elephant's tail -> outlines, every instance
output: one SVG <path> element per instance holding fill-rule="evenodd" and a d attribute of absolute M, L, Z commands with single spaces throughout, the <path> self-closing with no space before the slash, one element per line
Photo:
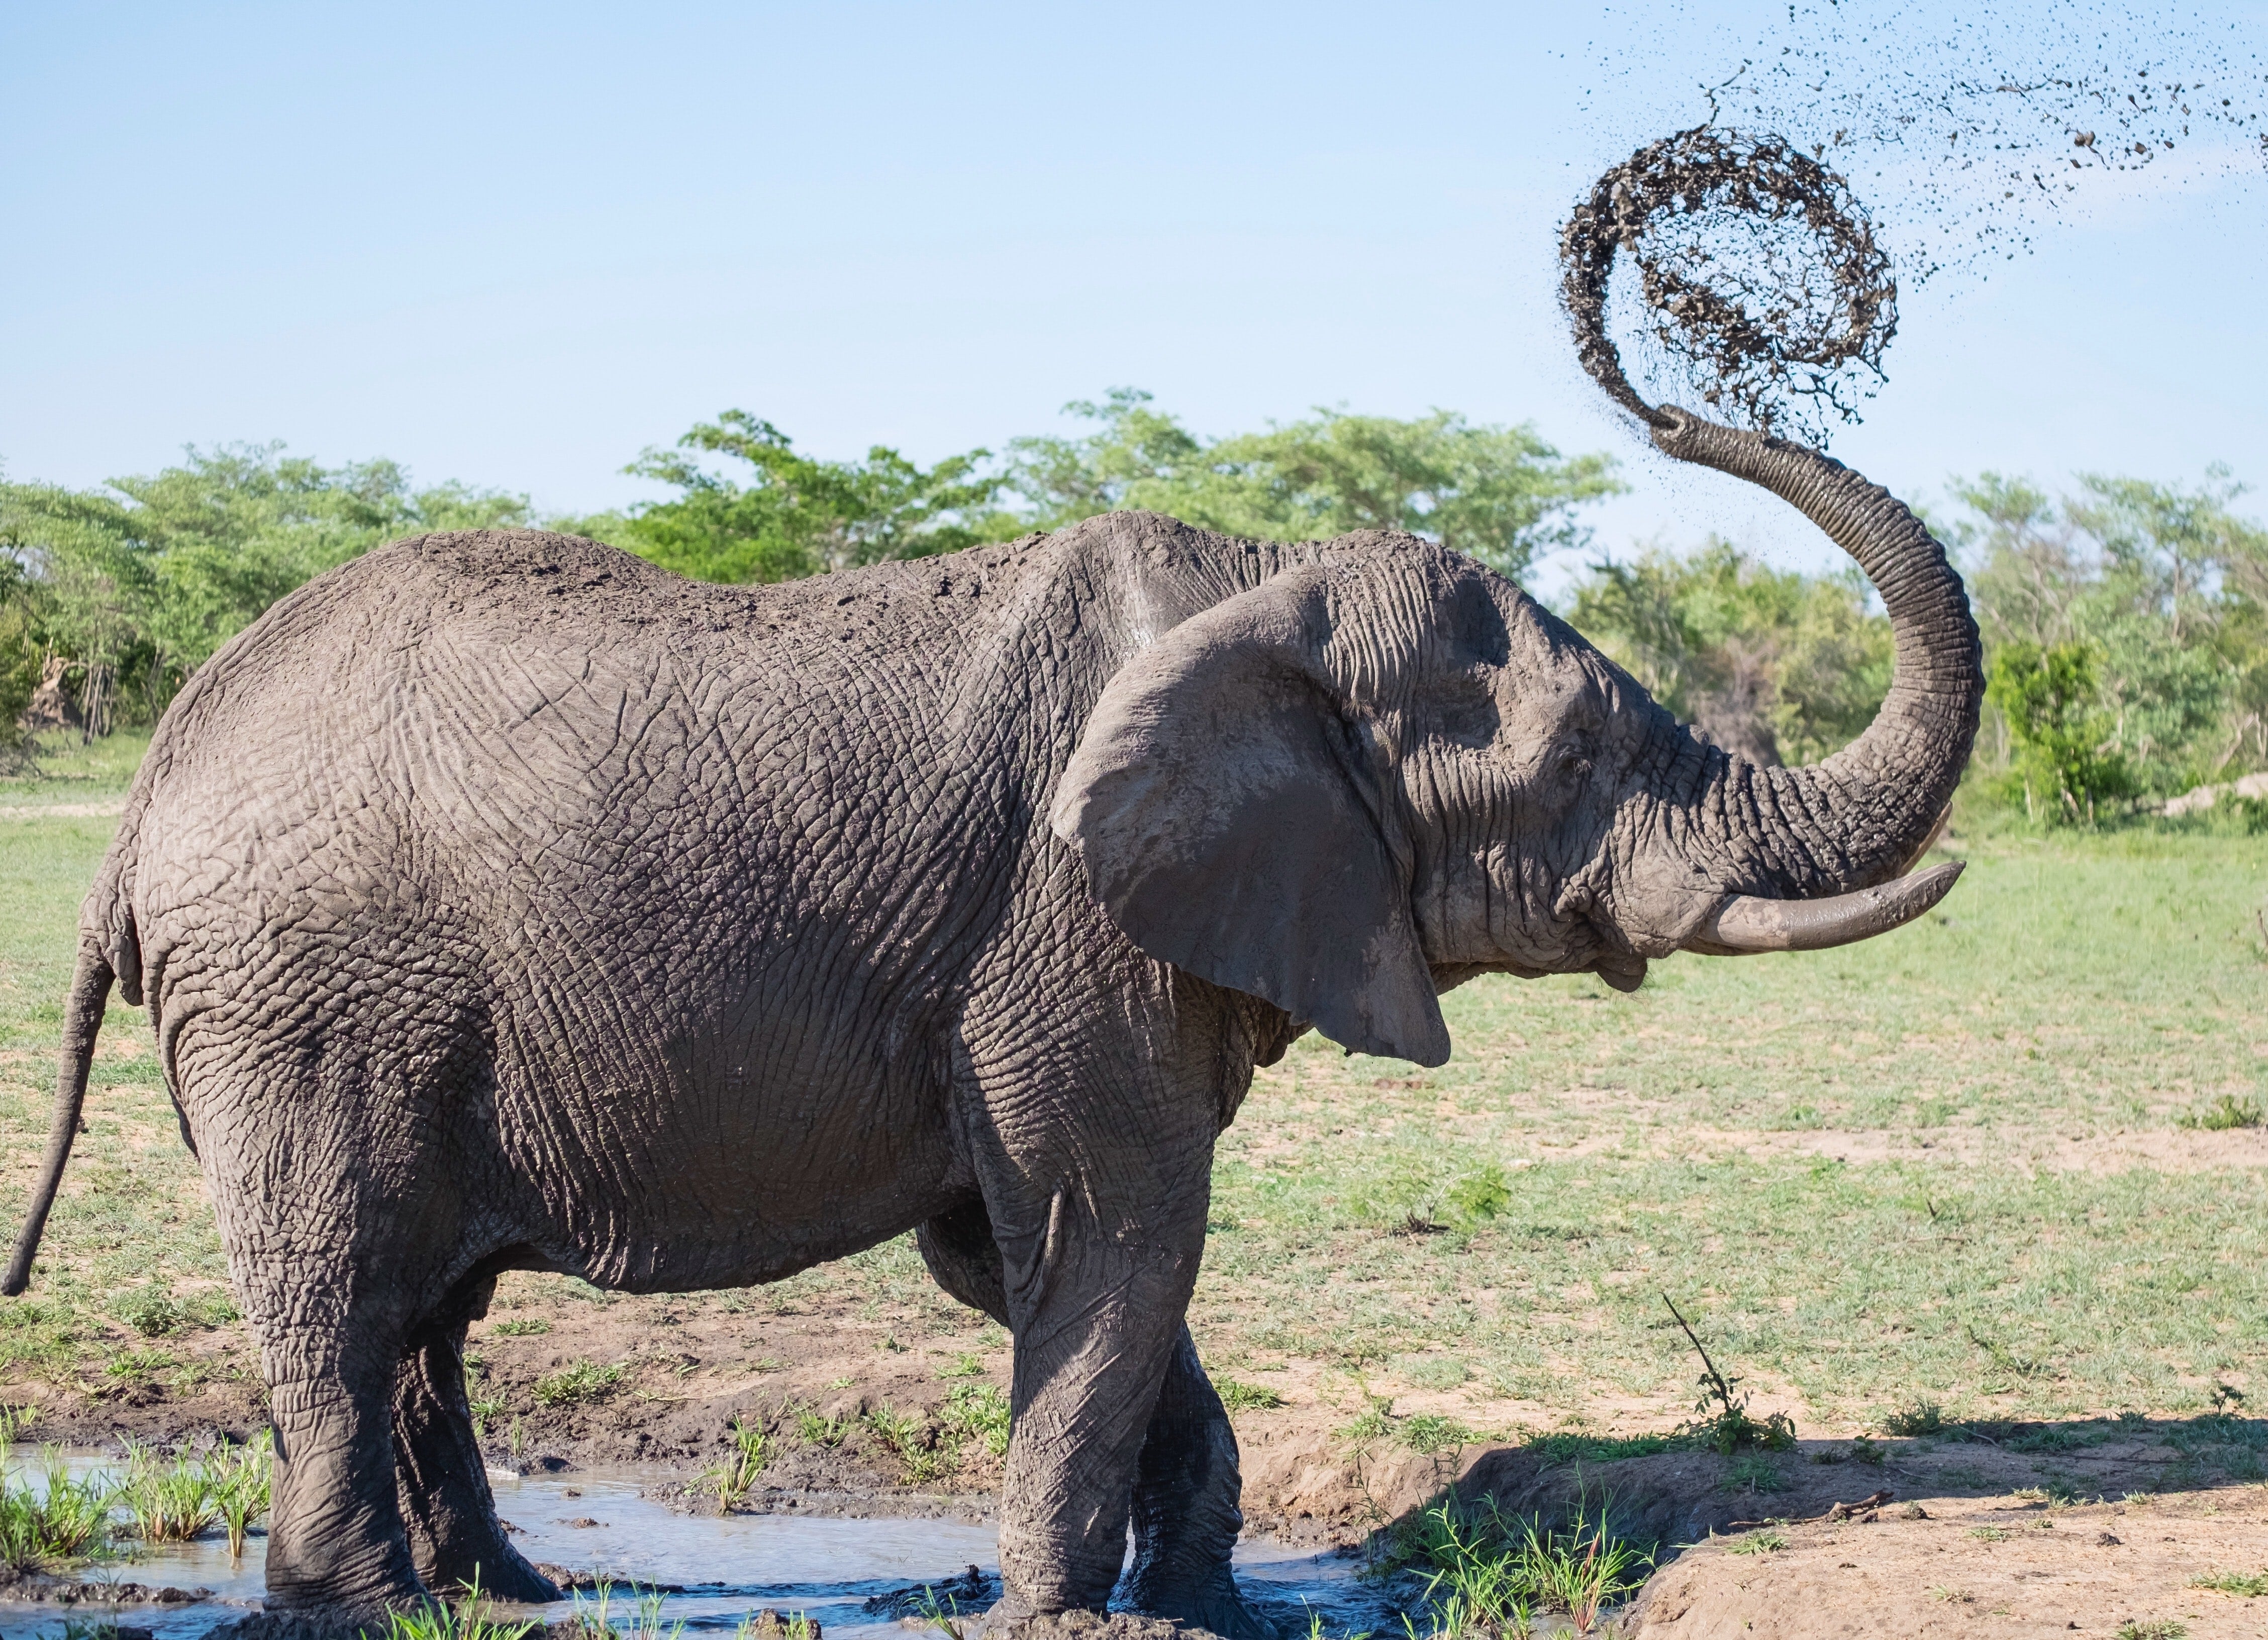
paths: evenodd
<path fill-rule="evenodd" d="M 91 941 L 83 941 L 63 1017 L 63 1038 L 48 1144 L 25 1222 L 4 1280 L 0 1280 L 0 1295 L 16 1297 L 26 1291 L 34 1257 L 79 1125 L 94 1048 L 114 975 L 111 964 Z"/>

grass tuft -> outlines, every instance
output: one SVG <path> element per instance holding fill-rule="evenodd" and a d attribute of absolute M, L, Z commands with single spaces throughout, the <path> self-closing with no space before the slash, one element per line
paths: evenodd
<path fill-rule="evenodd" d="M 1225 1408 L 1232 1414 L 1247 1410 L 1270 1410 L 1283 1408 L 1286 1403 L 1285 1398 L 1274 1389 L 1223 1376 L 1213 1378 L 1213 1386 Z"/>
<path fill-rule="evenodd" d="M 1779 1551 L 1787 1548 L 1790 1541 L 1785 1533 L 1774 1528 L 1761 1528 L 1746 1533 L 1729 1546 L 1727 1552 L 1734 1555 L 1752 1555 Z"/>
<path fill-rule="evenodd" d="M 384 1633 L 374 1637 L 368 1629 L 357 1631 L 361 1640 L 522 1640 L 541 1625 L 534 1620 L 501 1623 L 482 1614 L 482 1598 L 476 1571 L 473 1582 L 455 1605 L 429 1598 L 409 1608 L 389 1610 Z"/>
<path fill-rule="evenodd" d="M 1565 1613 L 1579 1632 L 1589 1632 L 1602 1610 L 1638 1588 L 1653 1568 L 1653 1557 L 1608 1532 L 1604 1500 L 1595 1512 L 1586 1497 L 1564 1524 L 1550 1527 L 1539 1517 L 1522 1519 L 1507 1514 L 1492 1498 L 1469 1504 L 1453 1497 L 1425 1510 L 1395 1545 L 1394 1565 L 1425 1577 L 1423 1594 L 1435 1639 L 1473 1635 L 1525 1635 L 1537 1613 Z"/>
<path fill-rule="evenodd" d="M 2256 1573 L 2220 1573 L 2193 1578 L 2191 1586 L 2249 1599 L 2268 1596 L 2268 1569 Z"/>
<path fill-rule="evenodd" d="M 531 1391 L 537 1404 L 547 1408 L 569 1406 L 602 1400 L 616 1387 L 622 1375 L 620 1367 L 613 1365 L 601 1366 L 582 1358 L 555 1372 L 538 1378 Z"/>
<path fill-rule="evenodd" d="M 2268 1119 L 2268 1113 L 2258 1099 L 2235 1096 L 2224 1092 L 2210 1103 L 2176 1118 L 2178 1126 L 2189 1129 L 2222 1131 L 2259 1127 Z"/>
<path fill-rule="evenodd" d="M 38 1479 L 9 1467 L 0 1471 L 0 1559 L 17 1572 L 51 1570 L 99 1555 L 109 1548 L 114 1483 L 99 1475 L 79 1478 L 71 1477 L 59 1448 L 42 1448 Z"/>
<path fill-rule="evenodd" d="M 731 1447 L 723 1461 L 703 1472 L 703 1478 L 714 1483 L 720 1514 L 729 1514 L 745 1500 L 769 1460 L 767 1432 L 760 1426 L 751 1427 L 741 1416 L 735 1415 L 727 1431 Z"/>
<path fill-rule="evenodd" d="M 1940 1407 L 1933 1401 L 1911 1400 L 1884 1416 L 1880 1423 L 1883 1431 L 1891 1437 L 1906 1438 L 1935 1434 L 1946 1428 Z"/>

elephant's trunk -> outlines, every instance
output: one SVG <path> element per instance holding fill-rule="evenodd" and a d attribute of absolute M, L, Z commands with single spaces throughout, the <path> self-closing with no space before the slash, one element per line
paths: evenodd
<path fill-rule="evenodd" d="M 1711 872 L 1735 898 L 1688 942 L 1694 950 L 1789 949 L 1788 912 L 1740 903 L 1851 896 L 1848 905 L 1807 908 L 1801 945 L 1830 945 L 1881 931 L 1933 903 L 1950 879 L 1928 894 L 1899 896 L 1904 915 L 1885 923 L 1882 896 L 1859 894 L 1905 873 L 1933 840 L 1970 754 L 1984 691 L 1979 640 L 1962 584 L 1941 546 L 1904 504 L 1842 464 L 1799 444 L 1717 425 L 1677 408 L 1655 411 L 1653 441 L 1668 454 L 1730 473 L 1769 489 L 1801 511 L 1859 563 L 1884 600 L 1896 642 L 1893 683 L 1874 720 L 1859 739 L 1817 765 L 1787 770 L 1712 754 L 1677 829 L 1711 856 Z"/>

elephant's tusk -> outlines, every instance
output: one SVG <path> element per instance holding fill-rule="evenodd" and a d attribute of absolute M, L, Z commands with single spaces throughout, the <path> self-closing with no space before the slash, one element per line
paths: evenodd
<path fill-rule="evenodd" d="M 1920 916 L 1939 903 L 1962 873 L 1965 862 L 1955 860 L 1867 890 L 1804 901 L 1734 894 L 1684 944 L 1683 949 L 1705 954 L 1730 955 L 1832 948 L 1885 933 Z"/>

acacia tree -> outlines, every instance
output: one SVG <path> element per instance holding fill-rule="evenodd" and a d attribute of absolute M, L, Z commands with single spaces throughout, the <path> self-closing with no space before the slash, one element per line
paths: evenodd
<path fill-rule="evenodd" d="M 1319 408 L 1311 419 L 1216 440 L 1203 439 L 1151 407 L 1151 394 L 1122 386 L 1100 401 L 1073 401 L 1064 410 L 1098 424 L 1085 438 L 1026 438 L 1010 443 L 1007 486 L 1026 504 L 1018 516 L 1047 529 L 1118 507 L 1150 508 L 1230 535 L 1308 540 L 1367 528 L 1396 529 L 1428 536 L 1516 577 L 1545 551 L 1580 544 L 1588 537 L 1572 512 L 1578 504 L 1620 491 L 1611 459 L 1601 453 L 1565 459 L 1528 426 L 1478 426 L 1447 410 L 1405 421 Z"/>
<path fill-rule="evenodd" d="M 711 423 L 698 423 L 669 450 L 649 448 L 625 471 L 677 487 L 679 496 L 622 515 L 556 521 L 630 548 L 673 570 L 697 579 L 736 583 L 780 581 L 889 559 L 924 556 L 1001 537 L 990 514 L 1001 481 L 978 472 L 990 453 L 982 449 L 947 458 L 927 470 L 885 445 L 873 446 L 863 461 L 832 461 L 799 454 L 776 425 L 733 408 Z M 702 454 L 729 457 L 747 469 L 740 476 L 714 471 L 697 459 Z"/>
<path fill-rule="evenodd" d="M 1968 577 L 1989 658 L 2005 646 L 2024 644 L 2043 654 L 2066 650 L 2085 657 L 2082 673 L 2095 694 L 2089 710 L 2104 757 L 2115 756 L 2134 791 L 2166 794 L 2225 774 L 2237 760 L 2268 768 L 2268 533 L 2235 512 L 2244 489 L 2217 467 L 2196 487 L 2084 474 L 2075 492 L 2053 499 L 2028 482 L 1989 473 L 1949 487 L 1967 514 L 1951 526 L 1968 558 Z M 1987 695 L 2004 769 L 2032 755 L 1995 696 Z"/>
<path fill-rule="evenodd" d="M 315 575 L 388 540 L 422 531 L 526 524 L 526 497 L 450 483 L 417 490 L 397 463 L 378 460 L 328 468 L 270 445 L 188 448 L 180 465 L 83 492 L 46 484 L 0 483 L 0 548 L 23 580 L 24 630 L 5 640 L 15 653 L 29 651 L 65 662 L 81 721 L 89 735 L 106 732 L 113 710 L 126 704 L 136 717 L 155 716 L 193 669 L 276 599 Z"/>
<path fill-rule="evenodd" d="M 1727 750 L 1765 765 L 1817 761 L 1853 739 L 1872 721 L 1889 687 L 1892 657 L 1890 628 L 1856 569 L 1820 576 L 1774 570 L 1734 545 L 1713 537 L 1697 551 L 1682 555 L 1653 547 L 1626 563 L 1602 562 L 1575 584 L 1566 613 L 1572 622 L 1628 670 L 1665 706 Z"/>

